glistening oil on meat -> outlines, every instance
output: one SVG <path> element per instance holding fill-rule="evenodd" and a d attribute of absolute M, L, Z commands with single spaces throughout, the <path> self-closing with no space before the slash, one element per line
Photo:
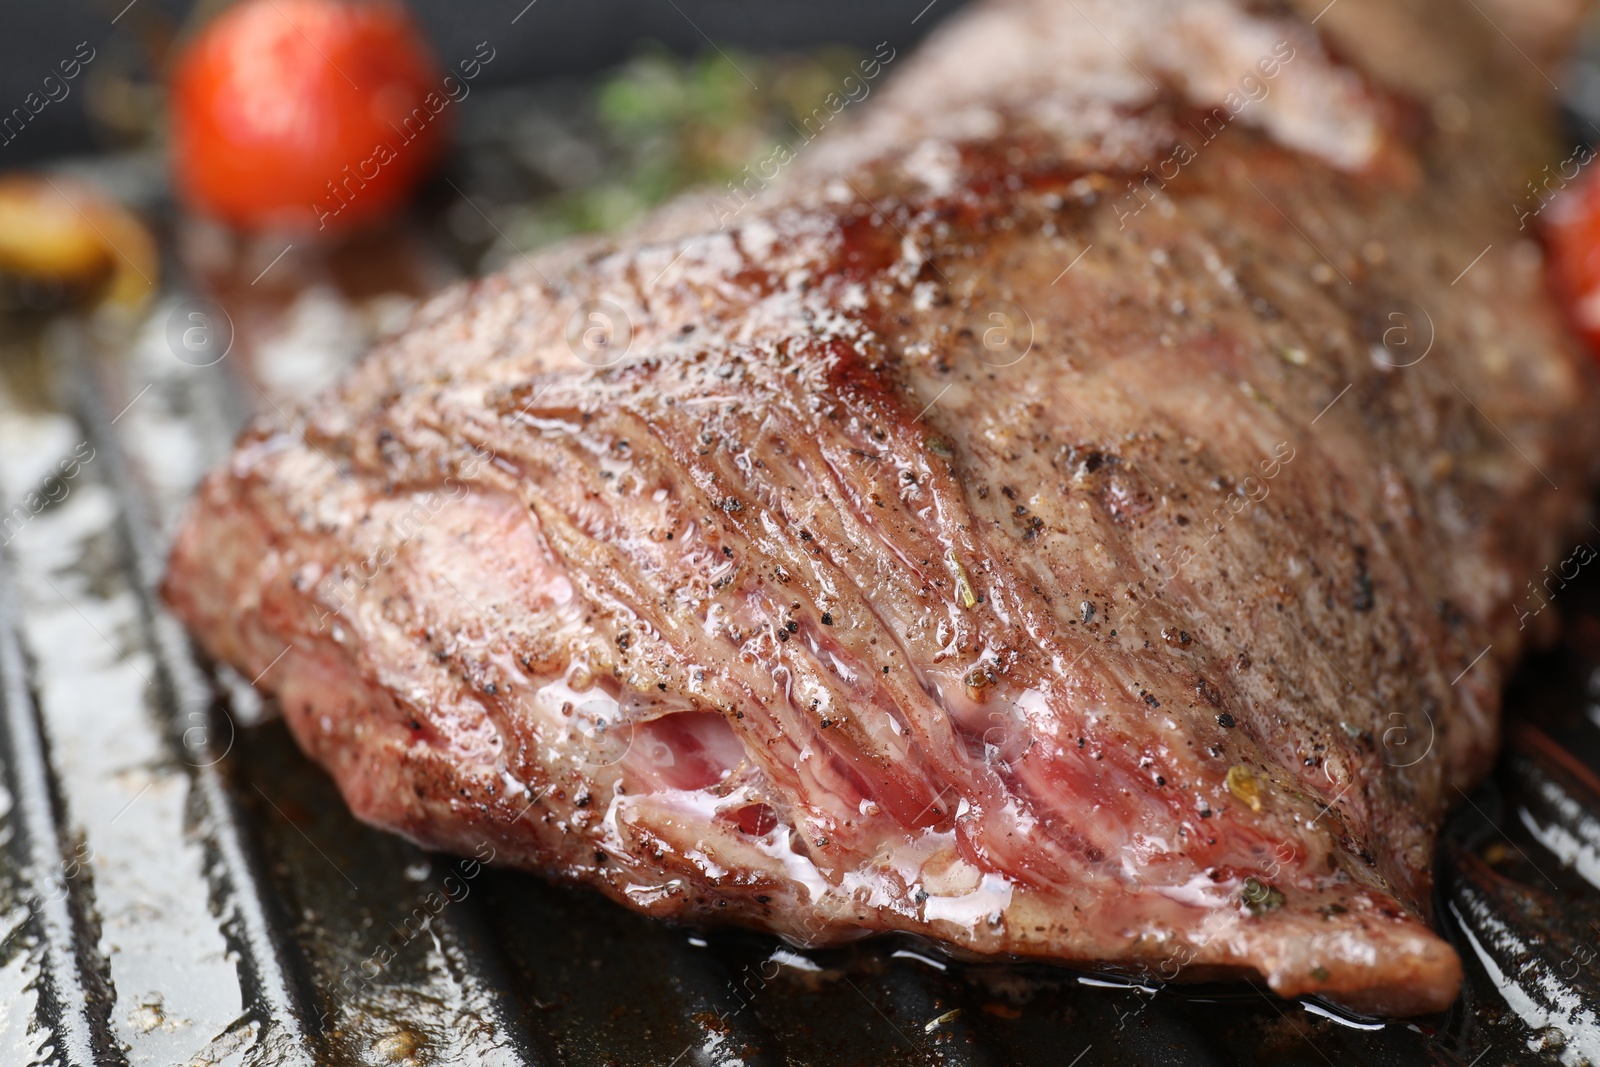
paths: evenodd
<path fill-rule="evenodd" d="M 175 547 L 165 593 L 211 654 L 272 689 L 299 744 L 333 776 L 356 815 L 438 850 L 491 844 L 497 859 L 588 885 L 653 916 L 760 926 L 802 944 L 830 944 L 874 931 L 916 931 L 959 950 L 1199 977 L 1262 975 L 1273 990 L 1395 1015 L 1443 1008 L 1457 995 L 1461 961 L 1430 926 L 1432 842 L 1447 806 L 1489 767 L 1502 680 L 1520 648 L 1509 580 L 1558 559 L 1582 516 L 1594 436 L 1595 373 L 1565 333 L 1526 257 L 1513 254 L 1515 220 L 1484 190 L 1540 153 L 1546 86 L 1526 68 L 1473 78 L 1479 40 L 1443 2 L 1391 10 L 1346 0 L 1314 20 L 1221 3 L 1080 4 L 1096 35 L 1041 0 L 1000 0 L 966 12 L 895 69 L 873 99 L 719 230 L 689 201 L 663 210 L 630 237 L 446 290 L 306 412 L 304 436 L 261 421 L 203 487 Z M 1278 42 L 1293 48 L 1263 93 L 1157 188 L 1139 179 Z M 1375 359 L 1374 311 L 1403 300 L 1426 311 L 1436 336 L 1421 360 Z M 385 548 L 383 528 L 449 479 L 461 487 L 330 605 L 324 582 Z M 566 328 L 602 302 L 625 320 L 626 355 L 596 359 Z M 1377 23 L 1440 42 L 1433 65 L 1406 64 L 1358 31 Z M 1466 139 L 1411 105 L 1449 87 L 1484 119 Z M 1148 207 L 1119 217 L 1115 199 L 1138 186 Z M 1396 738 L 1432 739 L 1422 759 Z"/>

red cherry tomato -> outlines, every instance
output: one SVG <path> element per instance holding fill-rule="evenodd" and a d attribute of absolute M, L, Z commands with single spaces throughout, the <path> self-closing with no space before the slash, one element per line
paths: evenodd
<path fill-rule="evenodd" d="M 171 138 L 176 184 L 189 206 L 243 229 L 347 231 L 386 216 L 401 204 L 439 156 L 451 107 L 438 65 L 404 7 L 381 0 L 243 0 L 204 28 L 179 59 L 171 92 Z"/>
<path fill-rule="evenodd" d="M 1581 183 L 1560 193 L 1544 213 L 1545 231 L 1550 254 L 1551 275 L 1556 290 L 1565 303 L 1572 322 L 1600 357 L 1600 175 L 1592 171 Z"/>

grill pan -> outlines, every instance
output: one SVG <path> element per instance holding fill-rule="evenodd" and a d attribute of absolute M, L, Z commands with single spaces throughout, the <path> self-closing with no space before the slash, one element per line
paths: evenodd
<path fill-rule="evenodd" d="M 293 419 L 234 358 L 200 368 L 175 358 L 167 333 L 199 286 L 179 278 L 137 332 L 54 325 L 0 341 L 0 534 L 0 1064 L 391 1065 L 1033 1065 L 1505 1065 L 1600 1062 L 1600 572 L 1588 567 L 1555 598 L 1559 640 L 1523 666 L 1507 696 L 1508 743 L 1491 780 L 1460 802 L 1440 841 L 1435 911 L 1468 972 L 1462 999 L 1446 1014 L 1398 1022 L 1364 1019 L 1310 999 L 1291 1003 L 1249 984 L 1172 987 L 1036 964 L 958 963 L 913 938 L 884 938 L 826 951 L 803 951 L 750 931 L 696 931 L 639 917 L 598 896 L 467 860 L 430 854 L 353 820 L 327 777 L 304 759 L 246 679 L 202 662 L 154 595 L 169 535 L 200 472 L 220 458 L 251 411 Z"/>
<path fill-rule="evenodd" d="M 746 931 L 693 931 L 638 917 L 595 895 L 420 850 L 353 820 L 327 778 L 303 758 L 243 679 L 204 667 L 154 597 L 165 540 L 195 474 L 224 451 L 250 393 L 226 361 L 202 370 L 174 361 L 158 331 L 112 348 L 81 328 L 55 329 L 36 346 L 59 401 L 5 416 L 0 481 L 11 500 L 52 483 L 25 478 L 66 456 L 86 455 L 64 494 L 11 533 L 0 578 L 0 695 L 3 705 L 0 1021 L 7 1063 L 120 1064 L 1079 1064 L 1504 1064 L 1581 1062 L 1600 997 L 1600 601 L 1600 575 L 1586 573 L 1560 594 L 1562 643 L 1524 666 L 1509 695 L 1510 742 L 1491 782 L 1461 802 L 1440 846 L 1438 915 L 1468 967 L 1466 991 L 1448 1014 L 1405 1022 L 1366 1021 L 1312 1001 L 1284 1002 L 1251 985 L 1169 988 L 1039 965 L 960 964 L 909 938 L 808 953 Z"/>

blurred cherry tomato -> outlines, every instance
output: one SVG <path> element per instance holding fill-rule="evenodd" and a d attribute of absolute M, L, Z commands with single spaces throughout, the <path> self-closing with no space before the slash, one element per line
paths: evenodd
<path fill-rule="evenodd" d="M 426 173 L 442 148 L 450 108 L 437 63 L 404 7 L 382 0 L 243 0 L 205 27 L 179 58 L 171 92 L 171 137 L 175 175 L 179 191 L 191 207 L 244 229 L 348 231 L 394 212 Z"/>
<path fill-rule="evenodd" d="M 1551 203 L 1543 218 L 1550 253 L 1552 278 L 1556 289 L 1564 301 L 1572 321 L 1600 358 L 1600 174 L 1591 171 L 1577 186 L 1563 191 Z"/>

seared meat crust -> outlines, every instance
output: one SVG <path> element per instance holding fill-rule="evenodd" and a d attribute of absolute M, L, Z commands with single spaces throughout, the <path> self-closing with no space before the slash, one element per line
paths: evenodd
<path fill-rule="evenodd" d="M 1518 600 L 1581 521 L 1595 442 L 1595 376 L 1543 296 L 1537 250 L 1516 231 L 1519 175 L 1555 155 L 1537 124 L 1543 86 L 1518 56 L 1437 5 L 1343 1 L 1318 22 L 1227 5 L 1019 1 L 976 8 L 934 39 L 856 123 L 801 146 L 791 174 L 681 201 L 623 240 L 573 245 L 443 294 L 306 413 L 303 433 L 262 420 L 206 483 L 175 545 L 166 596 L 208 650 L 276 694 L 298 742 L 335 777 L 356 815 L 434 848 L 469 851 L 487 839 L 500 857 L 663 916 L 749 923 L 811 945 L 893 928 L 976 953 L 1010 953 L 1189 977 L 1258 972 L 1282 995 L 1315 992 L 1383 1013 L 1440 1009 L 1455 997 L 1460 963 L 1427 925 L 1433 840 L 1442 813 L 1483 774 L 1496 748 L 1499 689 L 1524 637 Z"/>

